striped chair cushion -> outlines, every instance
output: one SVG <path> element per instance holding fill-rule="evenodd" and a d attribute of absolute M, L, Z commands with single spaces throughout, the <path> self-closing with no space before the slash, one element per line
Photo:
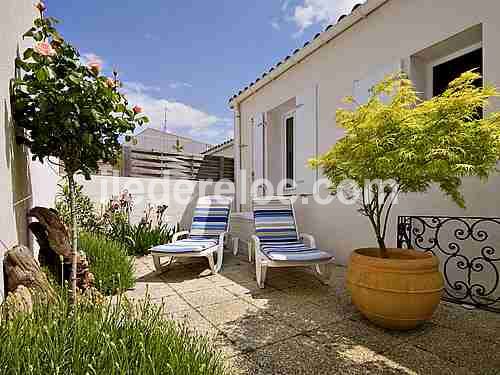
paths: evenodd
<path fill-rule="evenodd" d="M 272 198 L 254 199 L 253 206 L 256 235 L 261 241 L 270 242 L 294 241 L 298 240 L 297 232 L 294 219 L 292 205 L 289 198 L 281 197 L 270 197 Z"/>
<path fill-rule="evenodd" d="M 317 249 L 306 246 L 302 241 L 289 241 L 280 243 L 274 242 L 261 242 L 261 250 L 268 258 L 274 261 L 316 261 L 327 260 L 333 258 L 331 254 Z"/>
<path fill-rule="evenodd" d="M 270 260 L 277 261 L 319 261 L 333 259 L 332 255 L 326 252 L 306 246 L 298 237 L 297 230 L 293 214 L 292 202 L 288 197 L 271 197 L 267 198 L 256 199 L 253 201 L 256 235 L 260 240 L 261 250 Z"/>
<path fill-rule="evenodd" d="M 220 234 L 228 230 L 228 227 L 230 208 L 232 200 L 228 197 L 222 196 L 207 196 L 199 199 L 193 215 L 193 219 L 189 238 L 195 240 L 219 239 L 218 238 Z"/>
<path fill-rule="evenodd" d="M 170 244 L 156 246 L 151 249 L 151 252 L 159 254 L 164 253 L 189 253 L 200 252 L 215 246 L 218 244 L 218 239 L 183 239 Z"/>

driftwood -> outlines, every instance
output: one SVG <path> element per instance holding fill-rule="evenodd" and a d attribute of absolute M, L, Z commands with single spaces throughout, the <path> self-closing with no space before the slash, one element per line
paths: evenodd
<path fill-rule="evenodd" d="M 35 236 L 40 246 L 40 258 L 42 263 L 50 267 L 59 278 L 61 266 L 63 268 L 62 276 L 65 280 L 70 281 L 71 275 L 71 268 L 73 256 L 69 232 L 64 224 L 55 210 L 42 207 L 35 207 L 29 211 L 28 216 L 36 218 L 39 222 L 32 222 L 28 226 Z M 83 291 L 91 287 L 94 280 L 92 273 L 90 273 L 87 260 L 83 257 L 77 255 L 77 287 Z M 61 265 L 61 257 L 64 264 Z"/>
<path fill-rule="evenodd" d="M 39 264 L 32 254 L 31 250 L 24 246 L 17 245 L 5 253 L 4 268 L 8 295 L 5 302 L 4 309 L 8 316 L 12 316 L 19 312 L 31 312 L 34 303 L 39 301 L 45 303 L 50 303 L 56 301 L 56 294 L 44 272 L 41 269 Z"/>
<path fill-rule="evenodd" d="M 14 292 L 8 293 L 8 294 L 2 306 L 1 305 L 2 312 L 2 316 L 7 319 L 11 319 L 15 318 L 18 314 L 23 313 L 31 313 L 33 310 L 33 298 L 29 289 L 23 285 L 19 285 Z"/>
<path fill-rule="evenodd" d="M 7 284 L 7 291 L 10 292 L 15 291 L 20 284 L 30 289 L 47 295 L 49 298 L 55 296 L 55 294 L 46 276 L 41 269 L 39 264 L 33 256 L 31 250 L 26 247 L 18 244 L 6 252 L 4 262 L 4 267 Z"/>

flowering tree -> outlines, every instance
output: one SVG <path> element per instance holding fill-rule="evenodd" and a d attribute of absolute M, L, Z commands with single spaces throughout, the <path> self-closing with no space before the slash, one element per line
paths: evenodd
<path fill-rule="evenodd" d="M 461 207 L 465 207 L 464 197 L 459 190 L 464 176 L 477 176 L 484 180 L 495 171 L 497 161 L 500 157 L 500 114 L 496 113 L 484 118 L 479 115 L 488 104 L 490 98 L 500 95 L 492 86 L 477 87 L 475 83 L 481 76 L 473 72 L 466 72 L 451 83 L 446 91 L 441 95 L 425 101 L 420 101 L 411 82 L 402 75 L 391 76 L 374 87 L 369 101 L 353 111 L 337 110 L 337 125 L 346 129 L 346 135 L 327 152 L 311 164 L 322 168 L 331 183 L 334 193 L 343 188 L 345 180 L 353 181 L 358 187 L 361 214 L 368 217 L 375 233 L 382 257 L 387 257 L 385 238 L 390 210 L 399 193 L 425 192 L 435 183 L 442 191 Z M 377 181 L 393 181 L 389 184 L 369 183 Z M 389 102 L 380 98 L 390 94 Z M 348 98 L 348 102 L 353 102 L 353 98 Z"/>
<path fill-rule="evenodd" d="M 77 49 L 62 39 L 55 27 L 57 20 L 44 16 L 45 6 L 41 1 L 36 6 L 41 16 L 34 21 L 34 26 L 24 34 L 24 38 L 32 38 L 35 46 L 26 50 L 21 58 L 16 58 L 16 67 L 23 72 L 22 77 L 14 80 L 12 92 L 13 111 L 16 126 L 24 130 L 18 140 L 30 148 L 33 160 L 46 161 L 63 167 L 69 188 L 73 255 L 72 288 L 74 297 L 76 292 L 77 226 L 75 211 L 75 174 L 83 174 L 87 180 L 93 172 L 97 171 L 99 161 L 115 163 L 121 149 L 120 138 L 125 133 L 128 138 L 135 128 L 149 121 L 139 106 L 130 108 L 126 99 L 118 90 L 119 84 L 116 71 L 111 79 L 100 75 L 101 64 L 95 60 L 86 65 L 82 63 Z"/>

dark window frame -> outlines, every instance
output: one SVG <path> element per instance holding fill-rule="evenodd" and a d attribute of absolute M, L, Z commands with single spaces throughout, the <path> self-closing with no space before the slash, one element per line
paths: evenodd
<path fill-rule="evenodd" d="M 476 71 L 482 75 L 484 70 L 484 55 L 483 47 L 481 46 L 473 50 L 452 58 L 439 64 L 433 65 L 432 70 L 432 96 L 440 95 L 447 87 L 450 82 L 455 79 L 463 73 L 469 70 L 476 69 Z M 477 82 L 478 87 L 483 85 L 482 79 Z"/>
<path fill-rule="evenodd" d="M 283 174 L 285 179 L 288 180 L 294 181 L 295 177 L 295 138 L 296 134 L 295 129 L 296 122 L 295 113 L 293 112 L 285 115 L 283 123 L 284 130 L 283 131 L 284 153 Z M 295 183 L 291 184 L 287 182 L 284 189 L 291 190 L 295 188 Z"/>

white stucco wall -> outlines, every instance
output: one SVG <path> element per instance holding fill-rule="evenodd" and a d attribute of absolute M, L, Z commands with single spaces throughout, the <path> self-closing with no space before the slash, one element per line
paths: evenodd
<path fill-rule="evenodd" d="M 1 205 L 0 214 L 0 241 L 0 257 L 2 261 L 6 249 L 18 243 L 31 245 L 30 237 L 28 233 L 26 213 L 33 205 L 53 206 L 57 176 L 50 168 L 37 162 L 32 162 L 27 148 L 15 144 L 14 130 L 11 116 L 9 87 L 10 79 L 14 77 L 14 60 L 19 49 L 20 54 L 27 45 L 22 39 L 22 34 L 30 27 L 35 16 L 35 11 L 32 0 L 2 0 L 0 16 L 0 43 L 1 47 L 0 58 L 0 201 Z M 0 301 L 3 297 L 3 267 L 0 267 Z"/>
<path fill-rule="evenodd" d="M 353 82 L 371 74 L 377 67 L 389 65 L 402 60 L 407 62 L 413 56 L 474 26 L 482 24 L 482 37 L 485 80 L 500 88 L 500 50 L 498 46 L 500 39 L 500 28 L 498 18 L 500 11 L 500 1 L 441 0 L 390 0 L 390 1 L 332 40 L 326 45 L 240 103 L 241 121 L 241 145 L 251 145 L 241 149 L 242 160 L 241 168 L 247 170 L 246 180 L 239 182 L 248 186 L 251 182 L 252 155 L 251 118 L 257 113 L 267 113 L 299 95 L 314 85 L 318 84 L 318 150 L 320 154 L 326 152 L 344 132 L 335 125 L 335 110 L 344 105 L 341 99 L 353 93 Z M 345 264 L 352 250 L 359 247 L 376 245 L 368 221 L 357 213 L 354 207 L 337 203 L 322 205 L 313 203 L 303 204 L 299 202 L 296 206 L 300 230 L 315 234 L 320 247 L 335 254 L 339 263 Z M 485 185 L 474 179 L 466 179 L 463 188 L 468 207 L 465 211 L 457 207 L 436 190 L 424 195 L 412 194 L 401 198 L 392 215 L 389 236 L 389 245 L 395 245 L 396 215 L 419 214 L 465 216 L 469 215 L 500 216 L 500 177 L 495 176 Z M 281 166 L 273 163 L 282 162 L 273 156 L 280 154 L 275 150 L 269 152 L 268 171 L 281 171 Z M 247 188 L 246 199 L 243 210 L 250 210 L 250 193 Z M 268 149 L 276 146 L 277 141 L 271 138 L 267 145 Z M 500 110 L 500 101 L 496 100 L 491 110 Z"/>
<path fill-rule="evenodd" d="M 134 197 L 134 209 L 131 220 L 135 224 L 142 218 L 146 204 L 157 205 L 164 204 L 168 206 L 166 213 L 166 219 L 172 223 L 180 223 L 182 228 L 188 229 L 191 221 L 193 208 L 200 196 L 215 194 L 234 195 L 234 186 L 233 182 L 218 183 L 207 181 L 201 181 L 165 179 L 100 176 L 92 176 L 92 180 L 86 181 L 80 177 L 78 182 L 84 186 L 84 192 L 98 205 L 109 202 L 112 197 L 117 197 L 125 188 Z"/>

